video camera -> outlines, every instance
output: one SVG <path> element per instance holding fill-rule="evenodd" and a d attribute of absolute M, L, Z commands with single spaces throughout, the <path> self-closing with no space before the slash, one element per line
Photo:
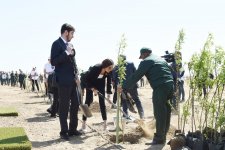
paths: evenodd
<path fill-rule="evenodd" d="M 167 51 L 164 52 L 167 53 L 163 56 L 160 56 L 165 59 L 167 63 L 175 62 L 175 60 L 174 53 L 170 53 Z"/>

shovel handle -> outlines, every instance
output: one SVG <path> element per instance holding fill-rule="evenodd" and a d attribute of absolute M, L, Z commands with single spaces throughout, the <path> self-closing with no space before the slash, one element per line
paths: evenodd
<path fill-rule="evenodd" d="M 81 105 L 85 104 L 83 102 L 83 92 L 81 86 L 79 82 L 76 82 L 76 79 L 75 82 L 77 86 L 77 93 L 78 91 L 77 95 L 80 101 L 80 105 Z M 80 98 L 79 96 L 80 94 Z"/>

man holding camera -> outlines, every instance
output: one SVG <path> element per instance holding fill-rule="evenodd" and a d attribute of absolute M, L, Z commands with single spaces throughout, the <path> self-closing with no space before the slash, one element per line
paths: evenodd
<path fill-rule="evenodd" d="M 171 73 L 171 71 L 166 61 L 159 57 L 152 54 L 152 50 L 149 48 L 142 48 L 140 51 L 140 55 L 139 59 L 144 59 L 140 63 L 138 68 L 137 71 L 132 74 L 124 83 L 122 87 L 125 91 L 131 88 L 145 75 L 153 90 L 153 94 L 152 98 L 153 102 L 154 115 L 156 122 L 156 132 L 153 139 L 152 143 L 148 143 L 151 145 L 161 144 L 165 144 L 166 140 L 166 135 L 169 129 L 170 124 L 171 112 L 171 107 L 168 101 L 172 98 L 173 94 L 173 79 Z M 119 92 L 123 89 L 119 88 Z"/>

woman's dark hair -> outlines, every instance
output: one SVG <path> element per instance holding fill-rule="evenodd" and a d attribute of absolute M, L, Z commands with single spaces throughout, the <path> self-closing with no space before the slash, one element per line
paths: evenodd
<path fill-rule="evenodd" d="M 67 23 L 66 23 L 62 25 L 61 30 L 61 34 L 62 34 L 66 31 L 70 32 L 71 31 L 75 31 L 75 28 L 71 25 Z"/>
<path fill-rule="evenodd" d="M 104 61 L 103 59 L 101 66 L 102 64 L 102 68 L 106 68 L 112 65 L 114 65 L 114 64 L 113 60 L 109 59 L 105 59 Z"/>

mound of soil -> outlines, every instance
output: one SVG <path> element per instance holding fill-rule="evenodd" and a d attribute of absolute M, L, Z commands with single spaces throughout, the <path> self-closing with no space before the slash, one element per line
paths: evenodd
<path fill-rule="evenodd" d="M 137 126 L 133 127 L 126 127 L 125 130 L 124 135 L 122 135 L 122 130 L 120 133 L 119 138 L 119 142 L 123 142 L 133 144 L 137 144 L 141 142 L 141 138 L 153 139 L 154 134 L 155 130 L 155 123 L 154 119 L 153 121 L 144 122 L 142 119 L 140 122 L 136 122 Z M 174 137 L 174 133 L 176 129 L 175 127 L 171 125 L 169 130 L 167 134 L 167 139 L 172 139 L 170 138 Z M 116 133 L 114 132 L 110 132 L 110 134 L 108 136 L 110 141 L 115 143 L 116 141 Z"/>
<path fill-rule="evenodd" d="M 146 138 L 153 139 L 154 133 L 156 129 L 155 124 L 155 120 L 150 121 L 146 122 L 145 122 L 141 120 L 139 120 L 141 121 L 137 123 L 140 125 L 136 127 L 136 131 L 139 132 L 141 132 Z M 170 138 L 174 137 L 174 132 L 175 134 L 176 127 L 175 127 L 172 125 L 170 125 L 170 128 L 167 134 L 167 139 L 172 139 Z"/>

